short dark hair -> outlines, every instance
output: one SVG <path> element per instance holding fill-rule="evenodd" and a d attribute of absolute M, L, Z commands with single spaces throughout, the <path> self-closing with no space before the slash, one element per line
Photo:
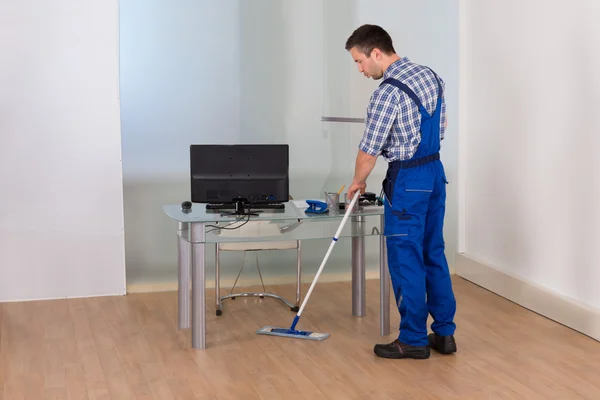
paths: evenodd
<path fill-rule="evenodd" d="M 386 54 L 391 54 L 395 53 L 391 37 L 384 29 L 377 25 L 365 24 L 356 29 L 346 41 L 345 49 L 348 51 L 355 47 L 364 54 L 369 57 L 374 48 L 377 48 Z"/>

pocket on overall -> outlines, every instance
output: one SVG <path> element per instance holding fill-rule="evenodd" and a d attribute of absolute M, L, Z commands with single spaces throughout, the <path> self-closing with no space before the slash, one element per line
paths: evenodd
<path fill-rule="evenodd" d="M 385 212 L 385 236 L 402 236 L 417 235 L 423 232 L 426 217 L 435 182 L 434 178 L 430 174 L 416 178 L 402 179 L 398 179 L 393 189 L 393 201 L 391 203 L 386 203 Z"/>
<path fill-rule="evenodd" d="M 428 210 L 430 200 L 434 186 L 434 181 L 433 177 L 427 176 L 416 179 L 408 179 L 403 182 L 399 182 L 395 188 L 394 199 L 391 212 L 399 221 L 410 221 L 406 224 L 411 225 L 418 222 L 422 218 L 424 218 Z"/>

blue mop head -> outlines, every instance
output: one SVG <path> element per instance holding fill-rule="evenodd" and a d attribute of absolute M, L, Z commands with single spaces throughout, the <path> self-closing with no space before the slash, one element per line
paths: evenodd
<path fill-rule="evenodd" d="M 267 326 L 259 329 L 257 332 L 259 334 L 278 336 L 292 338 L 306 339 L 313 340 L 324 340 L 330 335 L 326 333 L 320 333 L 304 331 L 296 330 L 295 328 L 299 320 L 300 316 L 298 314 L 294 319 L 294 320 L 290 328 L 276 328 L 271 326 Z"/>
<path fill-rule="evenodd" d="M 278 328 L 270 326 L 266 326 L 260 329 L 255 333 L 261 334 L 293 338 L 313 340 L 323 340 L 330 336 L 328 333 L 309 332 L 307 331 L 296 330 L 288 328 Z"/>

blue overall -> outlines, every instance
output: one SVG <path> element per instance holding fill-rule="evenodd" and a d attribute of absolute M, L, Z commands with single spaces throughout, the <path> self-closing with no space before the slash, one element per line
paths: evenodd
<path fill-rule="evenodd" d="M 442 336 L 453 335 L 455 330 L 454 317 L 456 309 L 456 304 L 447 262 L 444 252 L 443 226 L 445 210 L 446 188 L 447 181 L 439 154 L 440 148 L 440 127 L 442 96 L 442 87 L 436 75 L 438 82 L 438 99 L 434 113 L 430 116 L 414 92 L 408 86 L 390 77 L 381 83 L 394 85 L 409 96 L 419 108 L 421 116 L 421 142 L 414 156 L 408 160 L 396 161 L 389 163 L 383 186 L 386 199 L 385 204 L 385 231 L 388 253 L 388 263 L 395 297 L 401 317 L 399 339 L 403 343 L 415 346 L 424 346 L 428 345 L 427 332 L 427 318 L 430 313 L 434 321 L 431 326 L 432 331 Z"/>

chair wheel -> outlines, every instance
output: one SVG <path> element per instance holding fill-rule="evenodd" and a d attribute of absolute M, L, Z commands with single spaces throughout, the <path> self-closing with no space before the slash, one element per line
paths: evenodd
<path fill-rule="evenodd" d="M 218 316 L 222 315 L 222 310 L 216 310 L 216 316 Z"/>
<path fill-rule="evenodd" d="M 299 311 L 299 307 L 297 306 L 294 307 L 293 308 L 292 306 L 291 311 L 296 312 L 297 312 Z"/>
<path fill-rule="evenodd" d="M 259 295 L 260 299 L 264 299 L 264 296 L 260 296 Z"/>
<path fill-rule="evenodd" d="M 231 297 L 231 300 L 235 300 L 237 298 L 235 297 Z"/>

